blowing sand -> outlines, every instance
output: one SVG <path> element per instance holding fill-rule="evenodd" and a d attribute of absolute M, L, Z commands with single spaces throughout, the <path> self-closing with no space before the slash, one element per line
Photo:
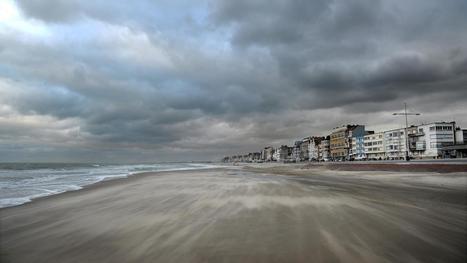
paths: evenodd
<path fill-rule="evenodd" d="M 239 168 L 176 172 L 151 173 L 102 183 L 77 191 L 40 199 L 24 205 L 0 210 L 0 262 L 7 262 L 466 262 L 467 232 L 467 173 L 440 174 L 432 173 L 350 172 L 329 170 L 321 168 L 303 170 L 292 167 L 257 168 Z"/>

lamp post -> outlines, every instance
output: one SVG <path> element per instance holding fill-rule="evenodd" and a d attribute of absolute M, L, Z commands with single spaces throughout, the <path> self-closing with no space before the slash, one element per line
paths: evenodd
<path fill-rule="evenodd" d="M 420 115 L 420 113 L 408 113 L 407 110 L 407 105 L 408 104 L 404 103 L 404 112 L 402 113 L 393 113 L 393 115 L 404 115 L 405 117 L 406 126 L 405 131 L 405 138 L 406 136 L 405 143 L 405 147 L 406 151 L 405 158 L 406 161 L 409 161 L 409 156 L 408 139 L 408 115 Z"/>

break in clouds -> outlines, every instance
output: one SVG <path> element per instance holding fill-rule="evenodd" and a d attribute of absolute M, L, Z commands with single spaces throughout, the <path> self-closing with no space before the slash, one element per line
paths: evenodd
<path fill-rule="evenodd" d="M 13 1 L 0 1 L 0 161 L 104 161 L 113 162 L 195 160 L 219 160 L 223 155 L 259 150 L 264 146 L 291 142 L 296 138 L 312 135 L 323 135 L 334 127 L 348 123 L 360 123 L 376 130 L 401 127 L 405 121 L 391 115 L 407 102 L 409 109 L 423 114 L 410 122 L 447 121 L 454 120 L 467 127 L 467 0 L 376 1 L 372 0 L 265 1 L 261 0 L 220 1 L 87 1 L 35 0 Z"/>

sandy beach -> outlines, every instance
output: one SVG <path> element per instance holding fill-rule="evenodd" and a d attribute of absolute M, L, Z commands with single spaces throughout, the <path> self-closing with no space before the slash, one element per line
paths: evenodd
<path fill-rule="evenodd" d="M 278 166 L 258 166 L 244 168 L 238 167 L 191 171 L 148 173 L 95 184 L 84 189 L 39 199 L 23 205 L 0 210 L 0 262 L 467 262 L 467 172 L 437 173 L 432 172 L 342 171 L 322 167 Z"/>

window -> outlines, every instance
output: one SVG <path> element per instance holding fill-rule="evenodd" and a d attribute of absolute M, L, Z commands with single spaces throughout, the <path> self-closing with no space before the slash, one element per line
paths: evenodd
<path fill-rule="evenodd" d="M 423 133 L 423 128 L 419 128 L 418 132 L 419 131 L 421 133 Z"/>
<path fill-rule="evenodd" d="M 431 130 L 429 131 L 434 131 L 435 129 L 435 127 L 433 126 L 429 128 Z"/>

